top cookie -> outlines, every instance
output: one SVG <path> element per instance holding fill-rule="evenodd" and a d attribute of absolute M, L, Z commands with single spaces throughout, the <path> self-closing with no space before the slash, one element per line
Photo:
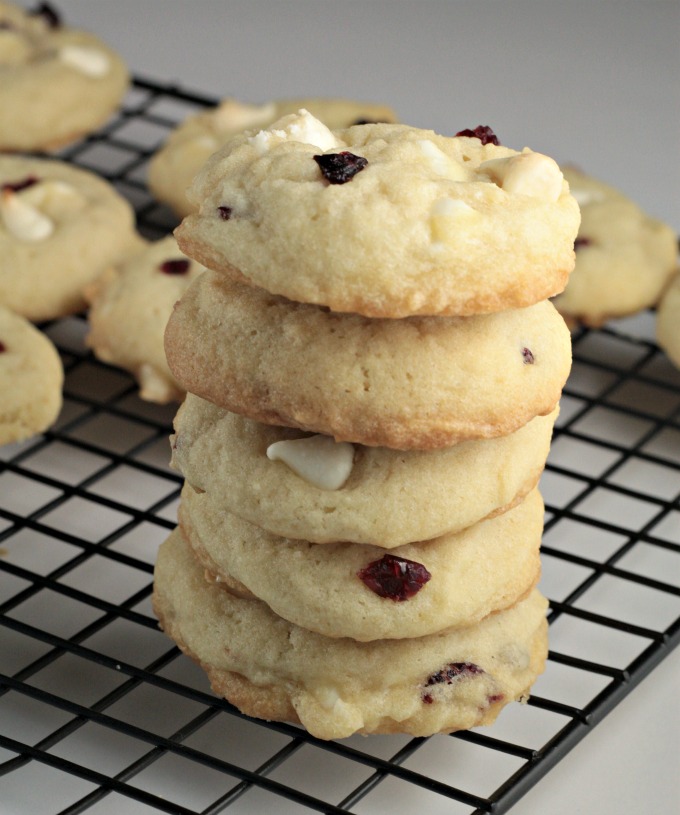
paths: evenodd
<path fill-rule="evenodd" d="M 365 122 L 395 122 L 395 112 L 388 106 L 334 98 L 316 98 L 272 101 L 262 105 L 250 105 L 228 97 L 214 108 L 189 117 L 172 132 L 164 145 L 150 160 L 148 172 L 148 186 L 157 199 L 170 205 L 181 218 L 191 212 L 193 208 L 186 196 L 186 191 L 195 176 L 209 157 L 231 137 L 247 129 L 267 127 L 280 118 L 304 108 L 333 130 Z"/>
<path fill-rule="evenodd" d="M 98 38 L 89 33 L 63 27 L 60 18 L 48 4 L 40 4 L 35 11 L 26 11 L 10 3 L 0 2 L 0 141 L 0 149 L 19 151 L 53 149 L 75 140 L 101 126 L 117 107 L 129 85 L 129 73 L 121 58 Z"/>
<path fill-rule="evenodd" d="M 647 215 L 640 207 L 618 190 L 573 168 L 564 168 L 563 172 L 580 207 L 582 218 L 575 247 L 576 255 L 575 267 L 565 291 L 553 300 L 556 306 L 569 322 L 580 322 L 596 328 L 608 319 L 624 316 L 654 305 L 677 266 L 677 246 L 675 233 L 668 225 Z"/>
<path fill-rule="evenodd" d="M 275 122 L 271 129 L 237 135 L 209 160 L 190 187 L 189 199 L 201 209 L 185 219 L 176 232 L 181 250 L 209 268 L 239 276 L 250 283 L 291 299 L 370 316 L 395 318 L 413 315 L 465 315 L 493 312 L 530 305 L 562 291 L 573 266 L 573 244 L 581 216 L 555 161 L 528 149 L 521 153 L 499 145 L 482 129 L 479 136 L 444 137 L 433 132 L 396 124 L 367 124 L 333 132 L 304 110 Z"/>

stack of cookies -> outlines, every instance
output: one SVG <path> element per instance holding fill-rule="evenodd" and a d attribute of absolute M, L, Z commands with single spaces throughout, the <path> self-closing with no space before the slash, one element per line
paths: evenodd
<path fill-rule="evenodd" d="M 580 212 L 556 163 L 544 155 L 502 147 L 488 127 L 445 137 L 402 124 L 368 124 L 332 132 L 303 109 L 262 131 L 239 134 L 207 162 L 189 193 L 196 209 L 175 232 L 182 251 L 208 268 L 177 303 L 164 339 L 170 370 L 188 394 L 176 418 L 172 464 L 185 475 L 178 527 L 158 552 L 153 603 L 164 630 L 207 671 L 214 689 L 251 716 L 298 722 L 319 738 L 339 738 L 358 732 L 427 735 L 491 723 L 506 703 L 525 697 L 547 654 L 546 600 L 536 591 L 544 505 L 536 487 L 546 460 L 558 403 L 571 363 L 569 331 L 549 299 L 564 288 L 572 265 Z"/>

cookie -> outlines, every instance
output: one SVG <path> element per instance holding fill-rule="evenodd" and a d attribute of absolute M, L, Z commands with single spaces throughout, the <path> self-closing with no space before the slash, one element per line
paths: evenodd
<path fill-rule="evenodd" d="M 40 4 L 35 11 L 26 11 L 13 4 L 0 1 L 0 112 L 0 151 L 31 151 L 53 149 L 69 143 L 99 128 L 118 107 L 130 83 L 129 73 L 121 57 L 96 36 L 64 26 L 55 10 L 47 4 Z"/>
<path fill-rule="evenodd" d="M 657 341 L 675 365 L 680 368 L 680 272 L 674 278 L 661 297 L 657 312 L 656 333 Z"/>
<path fill-rule="evenodd" d="M 403 451 L 333 442 L 329 437 L 306 434 L 298 430 L 262 424 L 229 412 L 190 393 L 176 415 L 172 463 L 193 487 L 208 492 L 212 500 L 240 517 L 276 535 L 318 543 L 347 542 L 372 544 L 387 549 L 459 531 L 514 504 L 535 487 L 544 467 L 557 410 L 547 416 L 536 418 L 509 436 L 465 442 L 453 447 L 430 451 Z"/>
<path fill-rule="evenodd" d="M 513 605 L 535 585 L 540 573 L 539 548 L 543 524 L 543 503 L 536 489 L 517 507 L 456 534 L 446 535 L 428 542 L 408 544 L 386 552 L 378 547 L 347 543 L 321 545 L 274 536 L 228 512 L 206 493 L 200 494 L 185 484 L 179 511 L 180 528 L 196 557 L 218 583 L 240 596 L 262 599 L 277 615 L 297 625 L 332 638 L 347 637 L 361 641 L 419 637 L 449 628 L 471 625 L 491 613 Z"/>
<path fill-rule="evenodd" d="M 90 307 L 88 315 L 89 331 L 86 341 L 100 359 L 128 370 L 136 376 L 140 386 L 140 397 L 150 401 L 164 403 L 183 398 L 184 390 L 175 380 L 168 368 L 163 345 L 164 330 L 175 303 L 187 288 L 204 270 L 199 264 L 187 258 L 179 251 L 174 237 L 169 236 L 147 246 L 119 266 L 110 268 L 85 288 L 84 293 Z"/>
<path fill-rule="evenodd" d="M 331 640 L 282 620 L 260 601 L 239 599 L 207 581 L 178 530 L 160 547 L 156 564 L 153 604 L 163 630 L 207 672 L 215 692 L 226 697 L 246 714 L 268 719 L 298 721 L 312 734 L 322 739 L 343 738 L 355 733 L 406 733 L 423 736 L 491 723 L 503 707 L 511 701 L 525 698 L 533 681 L 543 669 L 547 652 L 545 611 L 548 602 L 536 591 L 510 609 L 491 615 L 477 624 L 418 638 L 361 643 L 347 638 Z"/>
<path fill-rule="evenodd" d="M 260 105 L 246 104 L 232 98 L 226 98 L 214 108 L 189 117 L 172 132 L 164 145 L 149 161 L 148 184 L 153 195 L 159 200 L 168 204 L 181 218 L 193 210 L 186 196 L 186 190 L 207 159 L 231 137 L 247 129 L 268 127 L 280 118 L 304 108 L 332 129 L 345 128 L 359 122 L 395 122 L 397 117 L 389 106 L 342 99 L 322 98 L 279 100 Z"/>
<path fill-rule="evenodd" d="M 398 318 L 413 315 L 468 315 L 529 306 L 563 290 L 572 267 L 580 213 L 558 166 L 551 158 L 527 150 L 521 153 L 476 136 L 444 137 L 433 132 L 398 124 L 367 124 L 333 132 L 304 110 L 279 120 L 270 129 L 237 135 L 208 160 L 187 193 L 199 211 L 186 217 L 176 232 L 180 248 L 206 266 L 292 299 L 374 317 Z"/>
<path fill-rule="evenodd" d="M 140 239 L 135 230 L 135 216 L 132 207 L 109 183 L 90 172 L 57 160 L 0 155 L 0 303 L 34 321 L 41 321 L 75 313 L 84 307 L 83 288 L 109 266 L 140 247 Z"/>
<path fill-rule="evenodd" d="M 24 318 L 0 306 L 0 445 L 16 442 L 42 432 L 52 425 L 57 417 L 62 404 L 63 367 L 56 349 L 49 338 Z"/>
<path fill-rule="evenodd" d="M 554 299 L 555 305 L 571 324 L 581 323 L 597 328 L 609 319 L 629 315 L 656 304 L 662 291 L 677 267 L 677 241 L 674 231 L 666 224 L 649 216 L 636 204 L 621 192 L 573 168 L 564 168 L 564 172 L 574 196 L 580 204 L 582 218 L 576 245 L 575 267 L 565 291 Z"/>
<path fill-rule="evenodd" d="M 403 449 L 432 449 L 470 439 L 509 434 L 537 415 L 553 411 L 572 364 L 570 334 L 561 316 L 547 300 L 524 309 L 471 317 L 414 317 L 401 320 L 371 319 L 358 315 L 333 313 L 317 306 L 296 303 L 209 271 L 191 286 L 174 309 L 166 330 L 165 344 L 169 367 L 183 388 L 229 410 L 268 424 L 281 424 L 333 436 L 338 440 Z"/>

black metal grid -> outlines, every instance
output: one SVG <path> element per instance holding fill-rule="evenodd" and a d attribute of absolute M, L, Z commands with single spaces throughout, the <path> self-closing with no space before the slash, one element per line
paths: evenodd
<path fill-rule="evenodd" d="M 252 721 L 210 693 L 204 675 L 159 632 L 149 604 L 155 548 L 173 527 L 181 479 L 168 468 L 168 436 L 175 408 L 142 403 L 129 376 L 94 359 L 82 343 L 87 324 L 81 315 L 44 326 L 60 348 L 66 368 L 65 406 L 57 426 L 38 439 L 0 449 L 0 773 L 4 805 L 20 813 L 173 813 L 262 812 L 381 813 L 398 797 L 401 812 L 504 813 L 661 661 L 680 638 L 680 589 L 677 580 L 680 551 L 680 376 L 653 343 L 653 312 L 596 331 L 584 330 L 574 336 L 574 361 L 542 486 L 547 512 L 543 551 L 543 590 L 551 600 L 551 648 L 547 671 L 538 681 L 528 706 L 510 705 L 492 728 L 427 739 L 393 736 L 325 743 L 293 726 Z M 165 234 L 176 224 L 172 214 L 149 197 L 144 184 L 146 161 L 179 120 L 216 100 L 138 78 L 119 115 L 102 131 L 60 154 L 64 158 L 107 177 L 135 204 L 141 231 L 153 239 Z"/>

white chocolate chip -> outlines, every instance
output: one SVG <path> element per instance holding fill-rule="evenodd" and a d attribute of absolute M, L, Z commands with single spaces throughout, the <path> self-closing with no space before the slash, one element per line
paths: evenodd
<path fill-rule="evenodd" d="M 11 190 L 5 190 L 0 197 L 0 214 L 7 230 L 20 240 L 28 242 L 38 242 L 46 239 L 52 234 L 54 227 L 52 220 Z"/>
<path fill-rule="evenodd" d="M 315 694 L 320 704 L 325 710 L 332 711 L 340 701 L 340 697 L 338 693 L 334 688 L 322 686 L 315 690 Z"/>
<path fill-rule="evenodd" d="M 67 182 L 57 179 L 45 179 L 22 190 L 18 194 L 24 202 L 38 208 L 53 206 L 70 209 L 77 205 L 85 204 L 85 198 L 77 188 Z"/>
<path fill-rule="evenodd" d="M 338 147 L 339 143 L 330 129 L 303 108 L 296 114 L 292 114 L 277 121 L 271 129 L 261 131 L 247 140 L 253 145 L 259 154 L 264 154 L 271 148 L 272 144 L 285 140 L 306 143 L 317 147 L 321 152 Z"/>
<path fill-rule="evenodd" d="M 109 72 L 110 66 L 110 62 L 109 58 L 105 53 L 98 49 L 86 46 L 72 45 L 65 45 L 59 51 L 59 57 L 61 61 L 88 76 L 95 78 L 99 78 L 104 76 Z"/>
<path fill-rule="evenodd" d="M 213 113 L 213 121 L 218 130 L 225 133 L 241 131 L 261 126 L 272 120 L 275 114 L 276 107 L 273 102 L 258 106 L 244 104 L 234 99 L 226 99 L 220 103 Z"/>
<path fill-rule="evenodd" d="M 345 442 L 335 442 L 331 437 L 322 435 L 313 436 L 292 440 L 285 440 L 273 443 L 267 449 L 267 457 L 273 461 L 281 461 L 307 482 L 323 490 L 336 490 L 341 488 L 350 476 L 353 465 L 354 449 L 352 444 Z"/>
<path fill-rule="evenodd" d="M 468 174 L 465 168 L 458 162 L 448 156 L 431 141 L 427 139 L 418 140 L 418 145 L 428 161 L 433 171 L 440 176 L 455 181 L 464 181 L 468 180 Z"/>
<path fill-rule="evenodd" d="M 481 164 L 479 168 L 479 173 L 485 173 L 507 193 L 524 195 L 551 201 L 555 201 L 560 197 L 563 186 L 563 175 L 557 163 L 550 157 L 526 149 L 521 153 L 508 158 L 490 160 Z"/>
<path fill-rule="evenodd" d="M 570 186 L 570 192 L 577 202 L 580 208 L 587 205 L 601 201 L 606 197 L 603 192 L 599 190 L 575 187 L 572 183 Z"/>
<path fill-rule="evenodd" d="M 430 229 L 432 242 L 446 242 L 451 236 L 456 223 L 464 220 L 468 220 L 480 217 L 479 212 L 463 201 L 449 198 L 439 198 L 432 206 L 430 216 Z"/>

